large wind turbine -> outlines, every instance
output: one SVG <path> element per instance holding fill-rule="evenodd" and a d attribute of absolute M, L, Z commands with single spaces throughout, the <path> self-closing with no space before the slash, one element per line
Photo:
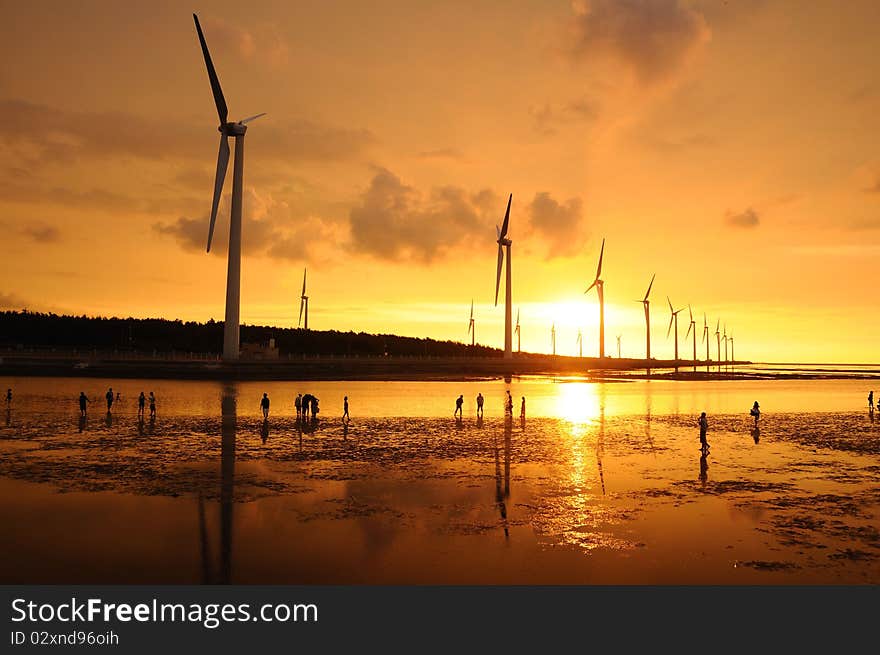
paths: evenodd
<path fill-rule="evenodd" d="M 690 304 L 688 306 L 690 321 L 686 337 L 693 331 L 693 365 L 695 371 L 696 369 L 697 356 L 696 353 L 696 324 L 693 318 L 692 310 Z"/>
<path fill-rule="evenodd" d="M 709 328 L 706 316 L 704 312 L 704 325 L 702 339 L 701 341 L 705 341 L 706 345 L 706 356 L 707 372 L 709 371 L 710 361 L 710 349 Z"/>
<path fill-rule="evenodd" d="M 512 241 L 507 237 L 508 231 L 512 194 L 510 194 L 508 203 L 503 223 L 499 230 L 496 224 L 498 250 L 495 303 L 497 307 L 498 299 L 498 293 L 500 284 L 502 264 L 505 255 L 504 251 L 506 247 L 506 285 L 505 308 L 505 332 L 504 359 L 512 359 L 512 327 L 511 323 L 512 307 L 511 280 L 511 247 Z"/>
<path fill-rule="evenodd" d="M 517 314 L 517 318 L 515 328 L 515 332 L 517 339 L 517 352 L 521 351 L 520 345 L 521 341 L 520 315 L 520 311 L 518 308 Z"/>
<path fill-rule="evenodd" d="M 635 302 L 642 302 L 644 310 L 646 323 L 646 359 L 651 360 L 651 342 L 650 319 L 650 304 L 649 297 L 656 274 L 653 274 L 649 286 L 643 299 Z"/>
<path fill-rule="evenodd" d="M 603 238 L 597 270 L 596 278 L 585 292 L 586 295 L 593 287 L 597 288 L 600 307 L 599 345 L 599 358 L 605 358 L 604 339 L 604 282 L 601 278 L 602 261 L 603 261 L 605 239 Z"/>
<path fill-rule="evenodd" d="M 235 148 L 230 220 L 223 357 L 227 360 L 236 360 L 239 356 L 240 287 L 243 171 L 244 161 L 244 138 L 247 128 L 247 123 L 266 114 L 262 113 L 236 122 L 228 122 L 228 111 L 225 99 L 197 16 L 193 15 L 220 123 L 218 129 L 221 133 L 207 246 L 207 251 L 210 251 L 216 217 L 227 170 L 230 151 L 228 137 L 235 137 Z"/>
<path fill-rule="evenodd" d="M 475 323 L 473 310 L 474 310 L 473 299 L 472 301 L 470 310 L 470 314 L 468 330 L 468 334 L 471 335 L 472 341 L 472 348 L 475 344 Z"/>
<path fill-rule="evenodd" d="M 679 361 L 678 340 L 678 328 L 677 317 L 679 312 L 683 311 L 684 307 L 683 307 L 678 310 L 674 310 L 670 300 L 667 298 L 671 315 L 669 327 L 667 331 L 667 338 L 669 337 L 674 321 L 675 329 L 675 361 Z"/>
<path fill-rule="evenodd" d="M 303 312 L 305 316 L 304 329 L 308 331 L 308 304 L 309 298 L 306 294 L 306 270 L 304 267 L 304 273 L 302 290 L 301 295 L 301 301 L 298 326 L 303 321 Z"/>

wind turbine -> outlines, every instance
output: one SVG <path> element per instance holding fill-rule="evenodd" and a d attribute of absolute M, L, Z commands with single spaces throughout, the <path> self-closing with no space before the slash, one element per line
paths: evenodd
<path fill-rule="evenodd" d="M 734 340 L 731 332 L 731 335 L 729 336 L 730 350 L 730 355 L 731 363 L 735 365 L 734 346 Z"/>
<path fill-rule="evenodd" d="M 500 229 L 496 225 L 498 249 L 495 304 L 497 307 L 498 299 L 498 293 L 500 284 L 502 264 L 505 254 L 504 250 L 506 247 L 506 284 L 505 307 L 505 334 L 504 359 L 512 359 L 512 331 L 511 320 L 512 306 L 511 283 L 511 246 L 512 242 L 507 236 L 508 232 L 510 211 L 512 199 L 512 194 L 510 194 L 504 220 Z"/>
<path fill-rule="evenodd" d="M 636 301 L 642 303 L 644 309 L 646 324 L 646 359 L 651 360 L 651 343 L 650 320 L 650 304 L 649 297 L 656 274 L 653 274 L 649 286 L 643 299 Z"/>
<path fill-rule="evenodd" d="M 669 327 L 667 331 L 667 338 L 669 337 L 674 321 L 675 329 L 675 361 L 679 361 L 678 342 L 678 328 L 677 317 L 679 312 L 683 311 L 684 307 L 683 307 L 678 310 L 674 310 L 670 300 L 667 298 L 671 315 Z"/>
<path fill-rule="evenodd" d="M 521 351 L 520 346 L 521 340 L 520 317 L 520 310 L 518 309 L 517 313 L 517 317 L 515 329 L 515 333 L 517 338 L 517 350 L 518 354 Z"/>
<path fill-rule="evenodd" d="M 579 350 L 579 357 L 583 358 L 583 345 L 582 332 L 579 328 L 577 338 L 577 343 Z"/>
<path fill-rule="evenodd" d="M 303 312 L 305 312 L 304 330 L 308 330 L 308 304 L 309 298 L 306 294 L 306 270 L 304 267 L 304 273 L 302 290 L 301 295 L 301 301 L 298 326 L 302 322 L 303 316 Z"/>
<path fill-rule="evenodd" d="M 706 351 L 707 355 L 706 360 L 707 368 L 707 372 L 709 371 L 710 353 L 709 327 L 707 321 L 706 316 L 704 312 L 704 325 L 702 339 L 706 344 Z"/>
<path fill-rule="evenodd" d="M 696 369 L 696 363 L 697 359 L 696 350 L 696 324 L 693 318 L 692 310 L 690 304 L 688 306 L 690 321 L 686 337 L 693 331 L 693 352 L 694 372 Z"/>
<path fill-rule="evenodd" d="M 721 360 L 720 331 L 720 319 L 718 319 L 716 323 L 716 328 L 715 333 L 717 345 L 717 351 L 718 355 L 717 355 L 719 370 L 720 371 Z"/>
<path fill-rule="evenodd" d="M 556 336 L 555 323 L 553 323 L 551 329 L 551 336 L 552 354 L 556 356 Z"/>
<path fill-rule="evenodd" d="M 473 300 L 472 300 L 470 312 L 470 316 L 468 330 L 468 334 L 470 334 L 472 339 L 472 344 L 471 342 L 472 348 L 475 344 L 475 323 L 473 311 L 474 309 Z"/>
<path fill-rule="evenodd" d="M 621 336 L 623 335 L 618 334 L 616 338 L 617 342 L 618 359 L 622 358 L 621 357 Z"/>
<path fill-rule="evenodd" d="M 603 259 L 605 239 L 603 238 L 598 265 L 596 277 L 595 279 L 585 292 L 586 295 L 593 287 L 597 288 L 600 307 L 599 345 L 599 358 L 605 358 L 604 343 L 604 282 L 601 278 L 602 263 Z"/>
<path fill-rule="evenodd" d="M 223 357 L 227 360 L 239 359 L 241 248 L 243 175 L 244 159 L 244 138 L 249 122 L 266 114 L 261 113 L 236 122 L 228 122 L 228 109 L 197 15 L 193 15 L 220 123 L 218 129 L 221 133 L 207 245 L 207 252 L 210 252 L 213 234 L 219 203 L 227 170 L 230 151 L 228 139 L 234 137 L 235 141 L 229 239 Z"/>
<path fill-rule="evenodd" d="M 723 334 L 722 339 L 724 343 L 724 360 L 726 364 L 728 361 L 728 349 L 727 345 L 728 343 L 728 339 L 726 331 L 726 323 L 723 329 Z"/>

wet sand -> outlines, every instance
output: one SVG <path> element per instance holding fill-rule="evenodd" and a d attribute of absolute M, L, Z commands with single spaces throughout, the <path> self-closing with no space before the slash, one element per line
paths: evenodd
<path fill-rule="evenodd" d="M 157 388 L 160 416 L 136 420 L 133 389 L 123 388 L 123 401 L 109 418 L 97 402 L 81 424 L 68 399 L 80 380 L 2 381 L 17 386 L 14 408 L 0 419 L 0 519 L 9 527 L 0 537 L 0 581 L 7 583 L 268 583 L 735 584 L 880 583 L 880 416 L 874 423 L 866 410 L 841 411 L 860 386 L 857 381 L 768 382 L 568 384 L 543 380 L 485 383 L 362 383 L 354 388 L 315 383 L 309 386 L 323 401 L 318 424 L 297 422 L 288 401 L 275 402 L 267 425 L 257 414 L 260 388 L 277 400 L 290 389 L 253 384 L 169 383 Z M 505 420 L 499 408 L 505 387 L 529 399 L 527 420 Z M 695 408 L 710 406 L 709 455 L 700 454 Z M 757 435 L 747 414 L 733 411 L 754 395 L 761 398 L 766 412 Z M 333 398 L 345 390 L 352 396 L 354 420 L 346 428 L 336 416 Z M 477 420 L 470 400 L 479 387 L 488 398 L 485 419 Z M 466 392 L 466 414 L 461 422 L 451 419 L 450 399 Z"/>

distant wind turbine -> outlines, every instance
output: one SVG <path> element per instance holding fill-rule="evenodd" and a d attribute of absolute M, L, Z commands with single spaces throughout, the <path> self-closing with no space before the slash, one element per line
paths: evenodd
<path fill-rule="evenodd" d="M 599 345 L 599 358 L 605 358 L 604 339 L 604 282 L 601 278 L 602 265 L 604 250 L 605 239 L 603 238 L 597 270 L 596 277 L 592 283 L 585 292 L 586 295 L 593 287 L 597 288 L 600 307 Z"/>
<path fill-rule="evenodd" d="M 512 328 L 511 323 L 512 305 L 511 282 L 511 247 L 512 241 L 507 237 L 508 231 L 512 194 L 510 194 L 506 212 L 502 226 L 499 230 L 496 224 L 498 250 L 495 303 L 497 307 L 502 265 L 506 250 L 506 284 L 505 307 L 505 326 L 504 359 L 512 359 Z"/>
<path fill-rule="evenodd" d="M 518 354 L 521 350 L 520 347 L 521 339 L 520 316 L 520 311 L 518 308 L 517 313 L 517 317 L 515 329 L 515 333 L 517 338 L 517 350 Z"/>
<path fill-rule="evenodd" d="M 667 338 L 668 338 L 674 322 L 675 328 L 675 357 L 676 363 L 679 359 L 678 342 L 678 326 L 677 317 L 679 312 L 683 311 L 684 307 L 683 307 L 678 310 L 674 310 L 670 300 L 667 296 L 669 307 L 671 314 L 669 327 L 667 331 Z"/>
<path fill-rule="evenodd" d="M 716 329 L 714 333 L 716 337 L 717 347 L 717 357 L 719 369 L 720 372 L 721 359 L 720 332 L 720 319 L 718 319 L 716 323 Z"/>
<path fill-rule="evenodd" d="M 731 362 L 735 364 L 734 347 L 734 339 L 732 333 L 729 337 L 730 349 L 730 356 Z"/>
<path fill-rule="evenodd" d="M 227 360 L 238 360 L 240 347 L 240 292 L 241 258 L 242 204 L 244 153 L 244 138 L 249 122 L 266 114 L 262 113 L 234 122 L 228 122 L 228 108 L 197 15 L 193 15 L 220 123 L 218 129 L 221 133 L 206 251 L 210 252 L 214 228 L 220 200 L 228 166 L 230 151 L 228 139 L 234 137 L 235 141 L 229 239 L 223 357 Z"/>
<path fill-rule="evenodd" d="M 577 343 L 579 350 L 579 357 L 583 358 L 583 343 L 582 332 L 579 328 L 577 336 Z"/>
<path fill-rule="evenodd" d="M 705 341 L 706 345 L 706 357 L 707 371 L 708 373 L 710 362 L 710 349 L 709 328 L 706 315 L 704 312 L 704 325 L 702 339 L 701 341 Z"/>
<path fill-rule="evenodd" d="M 471 342 L 472 348 L 475 344 L 475 331 L 474 308 L 474 304 L 472 299 L 470 311 L 470 315 L 468 329 L 468 334 L 471 335 L 472 343 Z"/>
<path fill-rule="evenodd" d="M 552 354 L 556 356 L 556 336 L 555 323 L 554 323 L 551 328 L 551 336 Z"/>
<path fill-rule="evenodd" d="M 728 361 L 728 339 L 726 331 L 726 323 L 723 329 L 723 333 L 722 340 L 724 343 L 724 360 L 726 364 Z"/>
<path fill-rule="evenodd" d="M 618 334 L 616 338 L 617 342 L 618 359 L 622 358 L 621 357 L 621 336 L 623 335 Z"/>
<path fill-rule="evenodd" d="M 696 350 L 696 323 L 695 323 L 690 304 L 688 306 L 690 321 L 686 337 L 693 331 L 693 362 L 694 372 L 696 369 L 696 363 L 697 359 Z"/>
<path fill-rule="evenodd" d="M 650 304 L 649 297 L 656 274 L 653 274 L 649 286 L 643 299 L 636 301 L 642 303 L 644 309 L 646 324 L 646 359 L 651 360 L 651 341 L 650 318 Z"/>
<path fill-rule="evenodd" d="M 300 310 L 299 316 L 298 327 L 302 322 L 304 313 L 305 318 L 304 329 L 308 331 L 308 306 L 309 298 L 306 294 L 306 275 L 307 271 L 304 267 L 303 285 L 302 286 Z"/>

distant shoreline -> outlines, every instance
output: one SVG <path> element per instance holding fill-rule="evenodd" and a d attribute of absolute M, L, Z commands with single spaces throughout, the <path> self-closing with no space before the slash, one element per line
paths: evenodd
<path fill-rule="evenodd" d="M 583 377 L 590 379 L 613 381 L 645 379 L 700 380 L 761 379 L 880 379 L 880 371 L 819 371 L 762 372 L 737 370 L 737 367 L 751 366 L 752 362 L 740 361 L 723 365 L 720 372 L 717 363 L 697 363 L 695 372 L 693 362 L 680 360 L 678 373 L 674 370 L 676 362 L 669 360 L 617 359 L 584 358 L 522 354 L 508 361 L 501 358 L 413 357 L 366 357 L 310 356 L 271 361 L 245 360 L 229 363 L 213 359 L 177 357 L 131 358 L 123 354 L 64 354 L 44 353 L 4 354 L 0 358 L 0 376 L 116 378 L 125 379 L 137 378 L 183 380 L 255 380 L 297 381 L 302 380 L 429 381 L 459 380 L 532 376 Z"/>

